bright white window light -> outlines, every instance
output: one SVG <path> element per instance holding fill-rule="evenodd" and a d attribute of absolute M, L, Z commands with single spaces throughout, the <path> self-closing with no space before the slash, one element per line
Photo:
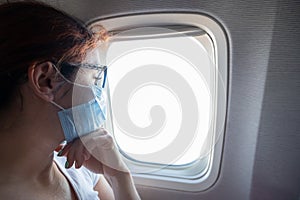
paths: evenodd
<path fill-rule="evenodd" d="M 111 97 L 113 126 L 115 139 L 118 145 L 127 156 L 131 159 L 142 162 L 166 165 L 184 165 L 195 161 L 203 156 L 203 146 L 210 132 L 210 128 L 213 108 L 212 103 L 214 91 L 214 78 L 215 74 L 212 48 L 210 38 L 205 34 L 190 36 L 179 34 L 174 38 L 174 31 L 169 30 L 171 37 L 168 37 L 167 31 L 161 28 L 150 27 L 134 30 L 134 32 L 153 32 L 158 33 L 164 31 L 164 37 L 147 38 L 131 40 L 112 41 L 107 53 L 107 57 L 109 69 L 109 86 Z"/>

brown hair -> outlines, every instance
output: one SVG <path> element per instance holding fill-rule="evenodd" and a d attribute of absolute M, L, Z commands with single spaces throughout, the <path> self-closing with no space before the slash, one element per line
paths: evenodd
<path fill-rule="evenodd" d="M 0 108 L 10 101 L 18 89 L 19 84 L 26 82 L 27 71 L 29 67 L 40 62 L 49 61 L 53 62 L 65 75 L 74 73 L 76 69 L 60 69 L 60 63 L 69 62 L 81 62 L 86 56 L 87 51 L 96 47 L 101 38 L 100 36 L 92 32 L 79 20 L 74 18 L 63 12 L 42 3 L 31 1 L 8 3 L 0 5 L 0 89 L 1 93 L 0 98 Z"/>

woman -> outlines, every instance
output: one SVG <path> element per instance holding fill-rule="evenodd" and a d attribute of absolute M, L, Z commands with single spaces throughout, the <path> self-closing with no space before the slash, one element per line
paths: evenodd
<path fill-rule="evenodd" d="M 112 138 L 106 130 L 100 127 L 105 117 L 105 107 L 103 103 L 102 84 L 103 80 L 99 80 L 105 71 L 97 55 L 97 48 L 102 41 L 103 35 L 91 32 L 79 21 L 62 12 L 41 3 L 27 2 L 19 2 L 17 3 L 8 3 L 0 5 L 0 108 L 0 152 L 1 156 L 0 173 L 0 199 L 89 199 L 139 199 L 130 174 L 117 152 Z M 94 126 L 88 122 L 100 118 L 99 122 Z M 65 139 L 69 142 L 64 147 L 60 145 Z M 59 151 L 58 155 L 54 150 Z"/>

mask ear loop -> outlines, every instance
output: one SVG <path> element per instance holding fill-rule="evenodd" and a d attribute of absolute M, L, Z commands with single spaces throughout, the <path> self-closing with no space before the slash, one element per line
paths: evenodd
<path fill-rule="evenodd" d="M 62 110 L 66 110 L 64 108 L 53 101 L 50 101 L 52 104 L 56 106 Z"/>
<path fill-rule="evenodd" d="M 79 86 L 81 87 L 90 88 L 90 86 L 83 85 L 76 83 L 74 83 L 69 80 L 59 71 L 55 65 L 55 64 L 52 63 L 52 65 L 58 74 L 67 82 L 73 85 Z M 57 107 L 62 110 L 66 110 L 64 108 L 53 101 L 50 101 L 51 103 Z"/>

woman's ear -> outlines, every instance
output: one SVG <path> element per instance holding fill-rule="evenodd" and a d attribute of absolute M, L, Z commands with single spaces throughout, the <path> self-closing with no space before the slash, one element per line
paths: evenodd
<path fill-rule="evenodd" d="M 28 79 L 30 86 L 33 90 L 35 94 L 46 101 L 53 101 L 54 99 L 55 88 L 57 84 L 56 85 L 57 82 L 55 78 L 56 71 L 51 62 L 45 62 L 32 66 L 28 68 Z"/>

